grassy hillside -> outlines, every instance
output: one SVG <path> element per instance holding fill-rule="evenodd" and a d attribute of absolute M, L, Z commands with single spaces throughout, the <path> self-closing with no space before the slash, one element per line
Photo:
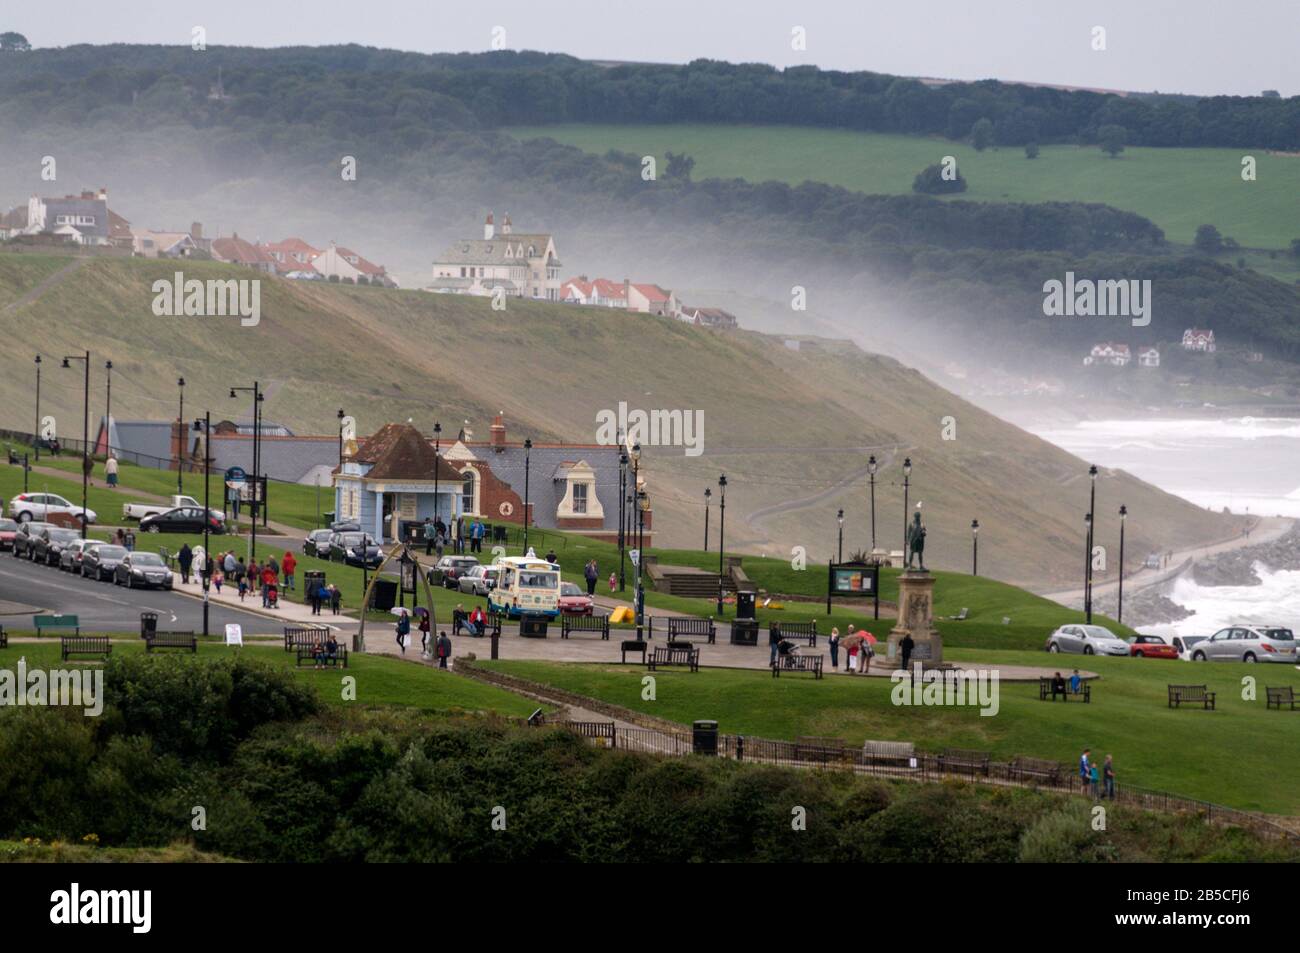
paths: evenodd
<path fill-rule="evenodd" d="M 569 124 L 510 128 L 506 131 L 520 138 L 548 137 L 601 155 L 611 148 L 637 155 L 656 155 L 663 170 L 665 152 L 686 153 L 696 160 L 692 178 L 743 178 L 750 181 L 778 180 L 793 184 L 814 180 L 873 194 L 910 194 L 913 178 L 921 169 L 952 154 L 970 188 L 961 198 L 983 201 L 1081 201 L 1102 203 L 1144 215 L 1165 230 L 1168 239 L 1189 244 L 1199 224 L 1211 223 L 1243 245 L 1281 249 L 1300 234 L 1293 197 L 1300 191 L 1300 157 L 1272 155 L 1262 150 L 1194 148 L 1130 148 L 1111 161 L 1097 147 L 1043 146 L 1038 160 L 1028 161 L 1019 147 L 977 151 L 968 144 L 945 139 L 800 127 L 669 124 L 625 126 Z M 1257 181 L 1241 180 L 1241 158 L 1249 152 L 1257 158 Z"/>
<path fill-rule="evenodd" d="M 654 494 L 657 546 L 697 546 L 702 543 L 702 493 L 724 470 L 728 476 L 727 548 L 789 559 L 794 545 L 821 561 L 835 546 L 835 511 L 845 508 L 845 552 L 869 544 L 866 454 L 882 461 L 876 488 L 877 542 L 890 548 L 902 546 L 901 458 L 914 461 L 910 501 L 924 500 L 932 566 L 964 570 L 969 564 L 969 520 L 981 520 L 981 572 L 1014 583 L 1058 586 L 1076 578 L 1087 489 L 1086 464 L 955 397 L 899 363 L 843 345 L 791 351 L 777 339 L 754 333 L 716 334 L 673 321 L 611 311 L 533 302 L 511 302 L 506 312 L 492 312 L 488 300 L 265 279 L 260 326 L 243 329 L 235 318 L 173 318 L 153 316 L 151 283 L 174 273 L 172 264 L 133 260 L 90 260 L 32 300 L 0 312 L 0 333 L 7 341 L 31 340 L 31 328 L 41 327 L 40 350 L 47 355 L 41 410 L 57 417 L 63 435 L 80 434 L 82 392 L 80 373 L 58 368 L 57 356 L 92 348 L 91 418 L 103 413 L 103 359 L 114 360 L 113 412 L 123 419 L 173 414 L 176 375 L 185 375 L 187 414 L 246 415 L 248 402 L 229 398 L 230 387 L 260 380 L 267 392 L 264 415 L 304 433 L 333 432 L 338 406 L 355 416 L 362 434 L 408 416 L 427 431 L 437 419 L 453 433 L 464 419 L 483 438 L 494 412 L 503 410 L 511 439 L 594 441 L 597 413 L 626 400 L 631 408 L 704 411 L 704 456 L 687 458 L 679 448 L 647 447 L 643 468 Z M 1100 514 L 1128 505 L 1130 554 L 1232 535 L 1233 525 L 1119 472 L 1104 472 L 1097 485 Z M 0 356 L 0 426 L 29 429 L 33 413 L 30 347 Z M 24 256 L 0 274 L 0 296 L 34 285 L 51 267 L 39 256 Z M 184 265 L 187 278 L 248 277 L 247 271 L 198 261 Z M 1117 546 L 1118 520 L 1102 518 L 1097 542 Z"/>

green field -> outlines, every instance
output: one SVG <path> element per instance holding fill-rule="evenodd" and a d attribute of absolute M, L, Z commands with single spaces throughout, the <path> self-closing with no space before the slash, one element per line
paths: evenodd
<path fill-rule="evenodd" d="M 1269 155 L 1262 150 L 1129 148 L 1113 161 L 1094 146 L 1043 145 L 1039 159 L 1028 161 L 1020 147 L 991 148 L 979 153 L 969 144 L 945 139 L 803 127 L 690 124 L 628 126 L 570 124 L 550 126 L 514 127 L 503 130 L 519 138 L 547 137 L 598 154 L 614 149 L 638 155 L 656 155 L 663 170 L 665 152 L 685 153 L 696 160 L 692 178 L 742 178 L 752 182 L 775 180 L 795 184 L 811 180 L 872 194 L 909 194 L 916 173 L 951 154 L 970 187 L 960 198 L 984 201 L 1075 201 L 1103 203 L 1141 214 L 1163 228 L 1171 242 L 1190 243 L 1199 224 L 1211 223 L 1246 247 L 1283 248 L 1300 235 L 1300 157 Z M 1244 182 L 1240 175 L 1242 155 L 1253 154 L 1257 162 L 1257 181 Z M 1300 266 L 1291 258 L 1291 269 L 1300 275 Z"/>
<path fill-rule="evenodd" d="M 1300 685 L 1300 673 L 1291 667 L 1170 661 L 1088 658 L 1086 667 L 1099 673 L 1090 705 L 1039 702 L 1036 684 L 1001 683 L 999 714 L 984 718 L 975 708 L 894 706 L 888 679 L 829 675 L 820 682 L 798 677 L 772 679 L 765 670 L 703 669 L 697 674 L 669 671 L 656 674 L 657 700 L 642 698 L 643 667 L 508 661 L 480 664 L 685 724 L 700 718 L 716 719 L 724 732 L 790 740 L 799 735 L 838 736 L 857 744 L 866 739 L 911 741 L 928 750 L 957 747 L 991 751 L 1000 759 L 1023 755 L 1074 763 L 1085 745 L 1098 761 L 1112 753 L 1120 781 L 1237 807 L 1286 814 L 1300 814 L 1300 762 L 1284 754 L 1294 747 L 1300 714 L 1265 710 L 1265 685 Z M 1167 708 L 1167 683 L 1205 683 L 1218 692 L 1217 712 Z M 1045 666 L 1054 664 L 1045 653 L 957 650 L 946 653 L 953 661 L 975 662 L 994 670 L 999 664 Z M 1258 701 L 1243 701 L 1241 679 L 1248 674 L 1258 679 Z M 1079 662 L 1072 658 L 1055 663 L 1064 666 Z"/>

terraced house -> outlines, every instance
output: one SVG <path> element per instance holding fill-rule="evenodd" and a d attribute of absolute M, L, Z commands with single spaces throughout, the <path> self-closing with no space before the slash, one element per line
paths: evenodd
<path fill-rule="evenodd" d="M 513 229 L 509 215 L 505 214 L 499 230 L 490 212 L 485 219 L 483 239 L 460 239 L 446 249 L 433 264 L 433 279 L 427 291 L 490 296 L 500 289 L 509 296 L 552 301 L 560 301 L 560 263 L 553 236 L 548 233 L 517 233 Z"/>

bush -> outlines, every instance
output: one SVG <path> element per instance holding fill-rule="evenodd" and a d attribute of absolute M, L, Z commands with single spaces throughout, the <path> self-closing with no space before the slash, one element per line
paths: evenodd
<path fill-rule="evenodd" d="M 1105 832 L 1093 830 L 1091 814 L 1086 804 L 1076 801 L 1042 816 L 1024 832 L 1019 844 L 1018 861 L 1029 863 L 1060 863 L 1095 862 L 1109 859 L 1110 850 Z"/>
<path fill-rule="evenodd" d="M 959 169 L 955 169 L 951 177 L 945 177 L 945 167 L 939 163 L 929 166 L 916 176 L 913 183 L 913 191 L 924 194 L 950 194 L 964 192 L 967 188 L 967 183 Z"/>

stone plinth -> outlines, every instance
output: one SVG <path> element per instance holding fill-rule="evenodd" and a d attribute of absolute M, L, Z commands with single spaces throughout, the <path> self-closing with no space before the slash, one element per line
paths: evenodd
<path fill-rule="evenodd" d="M 898 620 L 890 633 L 884 658 L 877 657 L 872 663 L 884 669 L 897 669 L 901 664 L 901 650 L 898 645 L 906 635 L 910 634 L 914 644 L 911 657 L 911 667 L 918 663 L 924 668 L 938 667 L 942 665 L 943 648 L 942 637 L 933 624 L 933 591 L 935 579 L 928 572 L 909 570 L 899 575 Z"/>

